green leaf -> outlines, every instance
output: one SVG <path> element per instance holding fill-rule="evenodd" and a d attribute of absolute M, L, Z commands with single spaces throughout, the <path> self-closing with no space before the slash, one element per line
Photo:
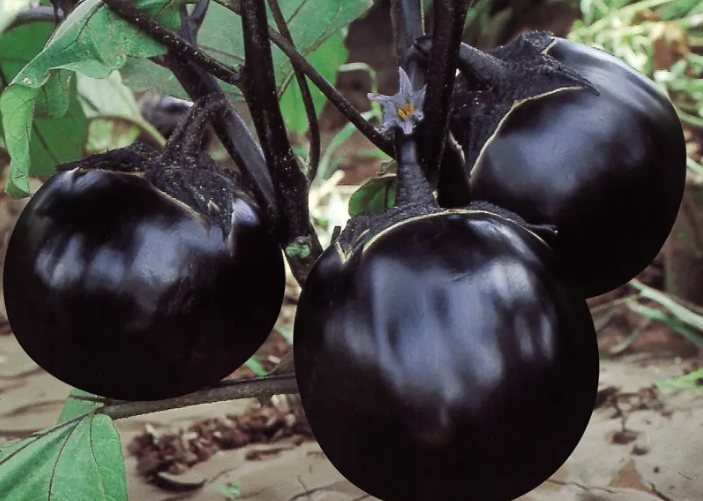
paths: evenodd
<path fill-rule="evenodd" d="M 119 72 L 113 72 L 110 76 L 104 79 L 97 79 L 78 74 L 78 86 L 79 98 L 84 112 L 88 118 L 93 118 L 107 116 L 119 117 L 134 122 L 144 121 L 134 96 L 130 89 L 124 85 Z"/>
<path fill-rule="evenodd" d="M 353 217 L 362 212 L 369 214 L 377 214 L 394 205 L 395 201 L 396 179 L 396 175 L 385 175 L 368 181 L 352 194 L 349 201 L 349 215 Z"/>
<path fill-rule="evenodd" d="M 29 196 L 28 177 L 30 173 L 41 176 L 51 176 L 56 164 L 80 158 L 87 136 L 87 122 L 75 94 L 75 70 L 93 78 L 105 78 L 125 64 L 127 56 L 149 57 L 164 53 L 165 48 L 115 15 L 98 0 L 85 0 L 78 5 L 51 36 L 39 54 L 29 52 L 24 45 L 28 39 L 6 42 L 4 34 L 1 42 L 10 44 L 10 52 L 18 44 L 23 47 L 21 62 L 29 60 L 14 77 L 0 99 L 0 113 L 11 163 L 6 189 L 13 197 Z M 135 5 L 150 13 L 161 13 L 156 17 L 167 26 L 177 26 L 179 20 L 175 3 L 164 9 L 165 2 L 158 0 L 141 0 Z M 35 120 L 35 116 L 52 119 L 47 122 Z"/>
<path fill-rule="evenodd" d="M 167 69 L 147 59 L 128 58 L 120 73 L 122 75 L 123 83 L 134 92 L 143 92 L 150 91 L 183 99 L 191 99 L 179 83 L 175 76 Z M 219 82 L 225 92 L 231 95 L 233 87 L 223 82 Z M 211 4 L 210 8 L 214 7 L 218 4 Z"/>
<path fill-rule="evenodd" d="M 279 2 L 297 49 L 303 55 L 308 57 L 329 38 L 337 34 L 346 26 L 365 12 L 373 4 L 372 0 L 288 0 Z M 222 5 L 212 2 L 209 7 L 206 17 L 198 35 L 198 43 L 204 51 L 223 63 L 235 67 L 244 64 L 244 47 L 241 22 L 241 17 Z M 135 91 L 151 90 L 186 99 L 187 95 L 175 78 L 167 71 L 150 61 L 140 60 L 130 60 L 121 72 L 123 76 L 125 84 Z M 280 96 L 293 78 L 292 67 L 287 57 L 274 45 L 272 49 L 275 75 Z M 222 83 L 223 90 L 228 93 L 232 101 L 243 101 L 241 93 L 233 86 Z M 270 16 L 269 23 L 272 28 L 277 29 L 274 21 Z"/>
<path fill-rule="evenodd" d="M 58 118 L 35 118 L 35 108 L 41 89 L 22 86 L 12 86 L 6 89 L 0 98 L 0 106 L 7 149 L 11 157 L 10 167 L 6 187 L 7 193 L 16 198 L 29 196 L 29 174 L 48 178 L 54 172 L 54 168 L 57 164 L 73 160 L 80 157 L 87 137 L 87 121 L 77 100 L 75 80 L 69 72 L 62 71 L 63 76 L 69 79 L 67 91 L 69 95 L 66 103 L 68 107 L 64 115 Z"/>
<path fill-rule="evenodd" d="M 32 0 L 0 0 L 0 35 L 14 20 L 18 13 L 30 6 Z"/>
<path fill-rule="evenodd" d="M 104 405 L 104 398 L 78 389 L 73 389 L 65 402 L 57 422 L 59 424 L 66 422 L 91 412 Z"/>
<path fill-rule="evenodd" d="M 308 57 L 308 61 L 329 81 L 334 81 L 338 68 L 346 61 L 348 53 L 344 45 L 344 38 L 341 32 L 337 32 L 329 38 L 316 50 Z M 293 81 L 286 90 L 280 100 L 280 106 L 288 128 L 297 133 L 302 134 L 309 128 L 301 93 L 296 81 Z M 308 80 L 310 90 L 316 113 L 319 116 L 326 99 L 322 92 Z"/>
<path fill-rule="evenodd" d="M 56 30 L 44 49 L 22 70 L 13 83 L 30 87 L 41 87 L 50 78 L 52 70 L 61 69 L 76 71 L 95 78 L 105 78 L 123 66 L 128 56 L 144 58 L 159 55 L 165 53 L 165 47 L 115 15 L 99 0 L 85 0 L 79 4 Z M 140 0 L 134 5 L 150 14 L 159 13 L 156 17 L 169 28 L 178 27 L 177 3 L 169 4 L 160 0 Z"/>
<path fill-rule="evenodd" d="M 110 418 L 104 415 L 92 413 L 83 417 L 57 425 L 0 449 L 0 492 L 3 500 L 15 501 L 127 501 L 126 477 L 119 436 Z"/>
<path fill-rule="evenodd" d="M 155 141 L 163 145 L 165 141 L 159 132 L 148 122 L 144 119 L 132 92 L 123 82 L 120 73 L 115 71 L 107 79 L 95 79 L 78 73 L 78 87 L 79 101 L 87 118 L 93 120 L 104 118 L 112 120 L 120 119 L 134 124 L 140 129 L 151 136 Z M 125 145 L 117 138 L 113 138 L 112 127 L 109 127 L 107 136 L 101 138 L 106 147 L 96 151 L 106 151 L 108 145 L 117 142 L 122 146 L 130 144 L 136 137 L 138 131 L 126 131 L 124 135 L 130 136 Z"/>

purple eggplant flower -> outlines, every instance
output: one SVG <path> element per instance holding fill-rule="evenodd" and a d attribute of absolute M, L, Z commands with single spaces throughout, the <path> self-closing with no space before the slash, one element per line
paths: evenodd
<path fill-rule="evenodd" d="M 380 103 L 382 110 L 382 126 L 380 130 L 382 133 L 387 131 L 396 126 L 400 127 L 406 135 L 410 135 L 416 123 L 422 120 L 424 115 L 422 110 L 424 102 L 425 92 L 425 87 L 417 91 L 413 91 L 411 82 L 405 71 L 399 67 L 399 91 L 396 95 L 388 96 L 371 93 L 367 94 L 368 98 L 373 101 Z"/>

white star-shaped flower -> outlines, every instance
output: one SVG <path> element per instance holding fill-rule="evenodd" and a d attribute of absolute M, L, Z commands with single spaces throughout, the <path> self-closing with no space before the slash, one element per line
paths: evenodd
<path fill-rule="evenodd" d="M 399 91 L 396 95 L 389 96 L 372 93 L 367 94 L 368 98 L 373 101 L 380 103 L 382 110 L 382 126 L 380 130 L 382 133 L 387 131 L 396 126 L 400 127 L 406 135 L 410 135 L 415 124 L 422 120 L 424 116 L 422 110 L 424 102 L 425 92 L 425 87 L 416 91 L 412 91 L 412 84 L 407 74 L 402 68 L 399 68 Z"/>

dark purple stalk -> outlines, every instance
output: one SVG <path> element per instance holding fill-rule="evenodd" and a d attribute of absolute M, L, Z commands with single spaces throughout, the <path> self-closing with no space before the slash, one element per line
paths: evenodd
<path fill-rule="evenodd" d="M 466 16 L 472 0 L 434 0 L 433 8 L 434 16 L 433 41 L 428 69 L 427 86 L 424 107 L 424 124 L 421 148 L 430 171 L 437 171 L 443 158 L 444 150 L 449 127 L 449 115 L 461 40 Z"/>
<path fill-rule="evenodd" d="M 304 174 L 298 165 L 291 147 L 278 101 L 269 34 L 265 2 L 258 0 L 242 0 L 240 4 L 244 39 L 245 57 L 246 63 L 242 70 L 243 89 L 271 175 L 277 200 L 280 204 L 280 212 L 277 227 L 279 238 L 287 254 L 300 258 L 300 265 L 308 264 L 308 270 L 322 251 L 321 246 L 311 225 L 308 204 L 308 184 Z"/>

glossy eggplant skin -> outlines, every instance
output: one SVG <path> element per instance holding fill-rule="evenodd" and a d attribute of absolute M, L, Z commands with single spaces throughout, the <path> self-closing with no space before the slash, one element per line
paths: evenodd
<path fill-rule="evenodd" d="M 37 191 L 21 214 L 9 241 L 4 267 L 4 290 L 9 321 L 16 337 L 27 354 L 52 375 L 77 388 L 114 399 L 149 400 L 180 396 L 217 382 L 244 363 L 267 338 L 279 312 L 284 294 L 285 274 L 281 249 L 265 229 L 254 206 L 243 197 L 235 198 L 233 229 L 228 235 L 184 204 L 164 194 L 139 175 L 77 168 L 56 174 Z"/>
<path fill-rule="evenodd" d="M 607 52 L 555 37 L 556 42 L 546 53 L 587 78 L 600 92 L 599 96 L 584 90 L 563 91 L 522 104 L 511 113 L 480 155 L 471 172 L 470 183 L 474 199 L 487 201 L 516 213 L 532 224 L 555 224 L 560 234 L 554 244 L 556 252 L 561 255 L 588 297 L 612 290 L 632 279 L 650 264 L 662 247 L 672 228 L 682 199 L 686 172 L 686 156 L 684 136 L 676 111 L 666 96 L 647 78 Z M 454 134 L 461 135 L 460 121 L 454 123 Z"/>
<path fill-rule="evenodd" d="M 331 462 L 350 482 L 383 501 L 464 501 L 469 498 L 484 501 L 509 501 L 533 489 L 557 470 L 579 442 L 592 412 L 598 383 L 599 363 L 594 327 L 584 298 L 563 280 L 551 250 L 536 236 L 514 223 L 487 212 L 453 210 L 400 223 L 383 232 L 359 250 L 346 255 L 334 246 L 325 251 L 308 277 L 299 301 L 294 330 L 294 360 L 302 403 L 315 437 Z"/>

